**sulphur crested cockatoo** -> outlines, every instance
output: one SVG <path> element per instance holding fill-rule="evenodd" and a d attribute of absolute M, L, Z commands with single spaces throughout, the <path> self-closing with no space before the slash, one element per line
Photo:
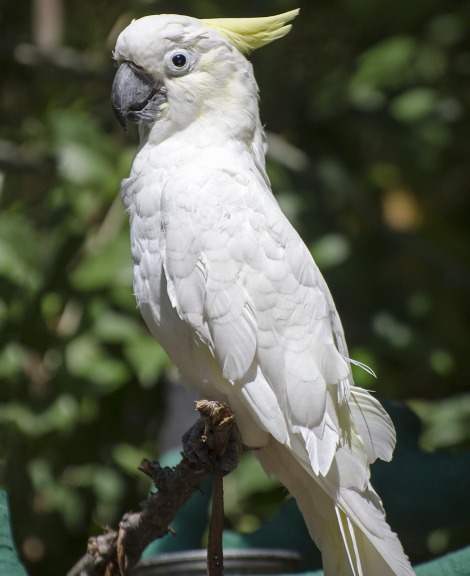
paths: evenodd
<path fill-rule="evenodd" d="M 354 387 L 342 327 L 329 290 L 309 252 L 276 203 L 265 169 L 265 140 L 259 116 L 257 83 L 245 54 L 287 34 L 297 10 L 268 18 L 203 20 L 177 15 L 148 16 L 134 21 L 119 35 L 114 54 L 118 69 L 113 86 L 113 107 L 124 128 L 129 120 L 139 125 L 140 143 L 129 177 L 122 182 L 121 194 L 129 214 L 135 297 L 146 323 L 187 381 L 206 399 L 226 402 L 233 410 L 245 445 L 253 447 L 266 472 L 275 474 L 297 501 L 312 537 L 322 552 L 324 571 L 329 576 L 381 576 L 414 574 L 398 539 L 386 522 L 382 505 L 369 480 L 369 464 L 377 458 L 390 460 L 395 444 L 395 430 L 385 410 L 367 391 Z"/>

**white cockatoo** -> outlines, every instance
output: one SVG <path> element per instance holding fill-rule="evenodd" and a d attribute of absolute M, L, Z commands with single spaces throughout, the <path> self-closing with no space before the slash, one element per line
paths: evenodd
<path fill-rule="evenodd" d="M 234 412 L 245 445 L 258 448 L 255 453 L 267 473 L 275 474 L 297 501 L 313 539 L 321 550 L 326 576 L 369 576 L 410 575 L 414 573 L 397 537 L 386 522 L 382 503 L 369 482 L 369 464 L 377 458 L 390 460 L 395 444 L 395 430 L 385 410 L 368 392 L 354 386 L 342 327 L 329 290 L 306 246 L 281 211 L 273 195 L 265 169 L 265 139 L 259 116 L 257 83 L 245 54 L 287 34 L 298 9 L 284 14 L 265 18 L 204 20 L 178 15 L 155 15 L 135 20 L 119 35 L 114 54 L 118 69 L 113 86 L 112 100 L 116 115 L 125 128 L 128 120 L 139 125 L 140 143 L 129 177 L 122 182 L 121 195 L 129 214 L 135 297 L 144 320 L 186 380 L 202 397 L 227 403 Z"/>

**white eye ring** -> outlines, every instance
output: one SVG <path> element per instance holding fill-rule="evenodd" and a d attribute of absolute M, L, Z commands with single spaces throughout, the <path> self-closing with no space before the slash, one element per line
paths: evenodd
<path fill-rule="evenodd" d="M 184 49 L 176 49 L 166 54 L 165 59 L 165 64 L 169 72 L 173 75 L 183 75 L 191 71 L 194 65 L 196 59 L 194 53 L 188 50 Z"/>

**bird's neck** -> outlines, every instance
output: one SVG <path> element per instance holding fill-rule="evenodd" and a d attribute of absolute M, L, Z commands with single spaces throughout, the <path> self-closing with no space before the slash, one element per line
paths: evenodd
<path fill-rule="evenodd" d="M 149 128 L 141 128 L 141 146 L 148 142 L 152 147 L 164 145 L 173 140 L 198 147 L 215 146 L 227 148 L 232 145 L 251 149 L 264 136 L 259 116 L 258 89 L 250 63 L 241 56 L 237 55 L 238 60 L 230 61 L 216 80 L 212 78 L 205 83 L 200 77 L 194 86 L 175 83 L 168 87 L 168 108 L 162 117 Z"/>
<path fill-rule="evenodd" d="M 257 102 L 255 107 L 250 110 L 247 106 L 235 109 L 225 108 L 213 108 L 204 112 L 197 120 L 178 130 L 170 130 L 167 124 L 157 122 L 148 133 L 141 132 L 141 156 L 152 155 L 152 165 L 157 165 L 170 171 L 189 163 L 197 163 L 201 161 L 208 163 L 215 168 L 225 168 L 238 164 L 241 158 L 245 158 L 245 167 L 247 160 L 254 165 L 265 180 L 265 139 L 259 116 Z M 183 142 L 185 151 L 181 151 Z"/>

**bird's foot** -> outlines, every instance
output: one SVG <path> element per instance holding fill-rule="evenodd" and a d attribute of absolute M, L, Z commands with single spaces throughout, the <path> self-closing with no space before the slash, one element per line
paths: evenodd
<path fill-rule="evenodd" d="M 196 403 L 196 408 L 202 417 L 183 435 L 183 453 L 190 462 L 201 463 L 214 470 L 221 470 L 225 476 L 237 467 L 240 456 L 244 449 L 240 433 L 236 425 L 234 415 L 226 405 L 218 402 L 204 400 Z"/>

